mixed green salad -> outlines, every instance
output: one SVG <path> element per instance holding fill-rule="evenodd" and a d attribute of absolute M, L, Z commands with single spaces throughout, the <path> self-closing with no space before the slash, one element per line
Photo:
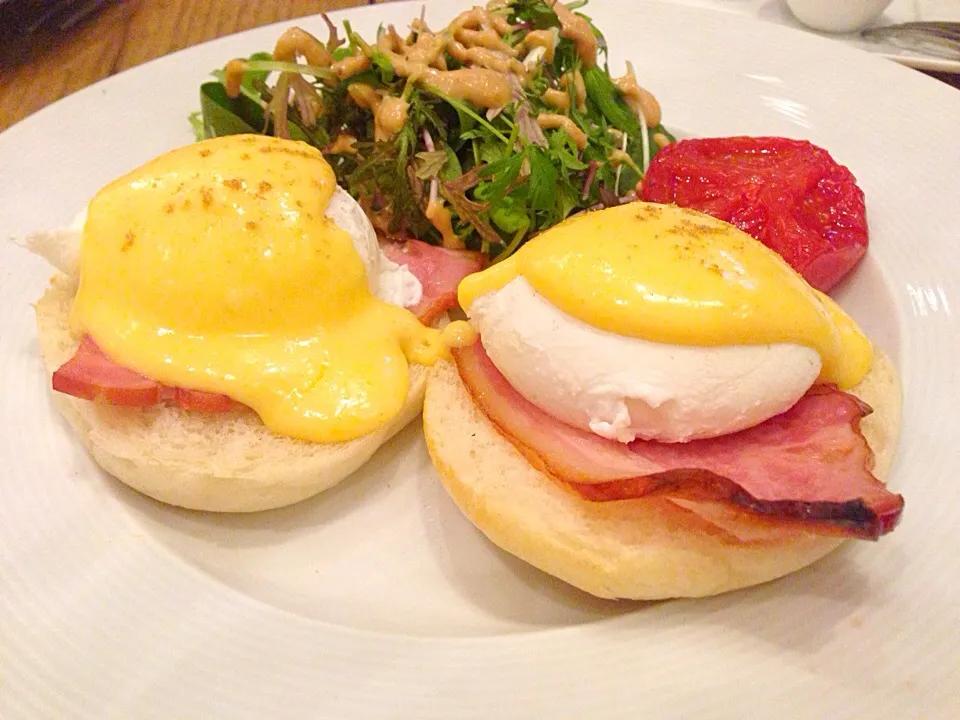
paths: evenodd
<path fill-rule="evenodd" d="M 199 138 L 255 132 L 302 140 L 322 150 L 336 172 L 338 182 L 359 201 L 380 233 L 389 237 L 414 237 L 445 246 L 481 250 L 493 259 L 506 257 L 530 237 L 582 209 L 617 204 L 631 193 L 657 150 L 675 140 L 660 122 L 660 108 L 651 94 L 638 85 L 631 66 L 623 77 L 613 78 L 607 66 L 605 38 L 586 16 L 574 11 L 583 3 L 560 4 L 538 0 L 497 0 L 465 12 L 440 31 L 431 31 L 422 16 L 401 36 L 394 27 L 380 28 L 372 42 L 364 39 L 345 21 L 343 39 L 329 19 L 330 38 L 324 43 L 297 27 L 280 37 L 274 51 L 232 61 L 201 87 L 201 111 L 191 118 Z"/>

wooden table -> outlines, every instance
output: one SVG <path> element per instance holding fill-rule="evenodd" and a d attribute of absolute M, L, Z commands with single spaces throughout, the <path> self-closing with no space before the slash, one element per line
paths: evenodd
<path fill-rule="evenodd" d="M 86 22 L 59 36 L 40 36 L 28 47 L 0 47 L 0 131 L 54 101 L 103 78 L 152 59 L 214 38 L 271 23 L 338 9 L 370 4 L 369 0 L 126 0 L 108 6 Z"/>
<path fill-rule="evenodd" d="M 149 60 L 204 41 L 254 27 L 332 10 L 370 4 L 374 0 L 126 0 L 108 6 L 82 25 L 56 37 L 40 37 L 28 47 L 0 46 L 0 131 L 52 102 L 98 80 Z M 941 74 L 938 78 L 955 86 L 960 85 L 960 76 Z"/>

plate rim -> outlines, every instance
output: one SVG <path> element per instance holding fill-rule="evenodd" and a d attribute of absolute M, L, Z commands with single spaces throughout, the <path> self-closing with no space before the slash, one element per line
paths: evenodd
<path fill-rule="evenodd" d="M 15 134 L 16 135 L 23 132 L 22 127 L 30 121 L 41 113 L 54 112 L 51 108 L 56 108 L 60 103 L 65 101 L 61 101 L 54 104 L 34 115 L 18 123 L 0 135 L 0 157 L 6 144 L 3 143 L 4 136 L 8 136 L 10 132 L 13 128 L 21 127 Z M 417 648 L 403 648 L 395 647 L 394 650 L 397 654 L 397 657 L 417 658 L 419 657 L 422 661 L 427 657 L 423 646 L 414 642 L 413 644 Z M 149 63 L 136 67 L 125 73 L 107 79 L 81 92 L 85 92 L 89 89 L 92 94 L 96 88 L 99 91 L 101 84 L 109 83 L 120 77 L 128 74 L 126 73 L 134 73 L 150 66 L 154 66 L 154 63 L 161 63 L 172 56 L 165 56 L 164 58 L 160 58 Z M 246 31 L 231 37 L 233 38 L 252 35 L 258 33 L 263 32 L 265 28 L 260 28 L 253 31 Z M 555 635 L 579 635 L 580 631 L 576 629 L 571 629 L 555 633 Z M 198 48 L 204 46 L 196 46 L 193 48 L 188 48 L 180 51 L 175 55 L 185 54 L 189 54 Z M 420 3 L 414 2 L 408 3 L 397 3 L 398 6 L 403 5 L 411 7 L 419 6 Z M 546 644 L 551 647 L 556 647 L 557 643 L 556 637 Z M 491 645 L 495 646 L 502 643 L 495 641 L 489 641 L 491 642 L 481 643 L 481 644 L 490 646 Z M 215 40 L 203 45 L 211 45 L 220 42 L 220 40 Z M 76 98 L 77 95 L 76 95 L 70 97 L 75 98 L 70 102 L 77 102 Z M 344 13 L 351 13 L 356 11 L 345 10 Z M 0 642 L 3 642 L 3 635 L 0 633 Z M 4 698 L 0 694 L 0 703 L 2 703 Z M 433 643 L 426 643 L 426 645 L 432 646 L 436 645 Z M 521 675 L 521 678 L 525 678 L 530 677 L 525 675 Z M 528 645 L 527 641 L 520 644 L 523 645 Z M 432 3 L 435 5 L 439 8 L 439 3 Z M 669 3 L 662 3 L 665 5 L 672 5 Z M 186 130 L 185 118 L 184 120 L 184 126 Z M 372 8 L 369 11 L 374 12 Z M 513 689 L 518 690 L 515 686 Z M 267 27 L 275 27 L 275 25 Z M 960 107 L 959 103 L 956 107 Z M 88 95 L 89 97 L 93 95 Z"/>

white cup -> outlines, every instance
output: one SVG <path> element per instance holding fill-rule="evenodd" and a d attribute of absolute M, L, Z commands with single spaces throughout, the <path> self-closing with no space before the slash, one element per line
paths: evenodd
<path fill-rule="evenodd" d="M 805 25 L 816 30 L 835 33 L 851 32 L 864 27 L 877 19 L 893 0 L 786 0 L 787 5 L 797 19 Z"/>

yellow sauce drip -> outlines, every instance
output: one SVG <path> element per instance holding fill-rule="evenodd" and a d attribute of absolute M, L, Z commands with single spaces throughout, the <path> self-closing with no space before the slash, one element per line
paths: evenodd
<path fill-rule="evenodd" d="M 556 14 L 561 24 L 560 37 L 572 40 L 582 63 L 585 68 L 591 68 L 596 65 L 597 41 L 589 24 L 583 17 L 579 16 L 558 0 L 554 0 L 550 6 Z"/>
<path fill-rule="evenodd" d="M 532 30 L 523 38 L 523 47 L 527 50 L 537 47 L 544 48 L 543 60 L 548 63 L 553 62 L 555 51 L 555 44 L 556 38 L 550 30 Z"/>
<path fill-rule="evenodd" d="M 365 435 L 391 420 L 403 406 L 408 388 L 408 361 L 430 365 L 443 355 L 459 331 L 424 328 L 409 311 L 382 302 L 370 294 L 365 268 L 351 238 L 324 215 L 335 186 L 335 175 L 319 151 L 303 143 L 249 135 L 214 139 L 169 152 L 103 188 L 91 202 L 81 248 L 81 280 L 71 319 L 116 361 L 164 384 L 225 394 L 255 410 L 268 428 L 279 434 L 320 442 L 344 441 Z"/>
<path fill-rule="evenodd" d="M 338 61 L 331 64 L 331 70 L 341 79 L 345 79 L 361 72 L 370 67 L 370 60 L 365 54 L 357 54 L 345 57 Z"/>
<path fill-rule="evenodd" d="M 582 150 L 586 148 L 588 141 L 587 135 L 568 117 L 563 115 L 541 113 L 537 118 L 537 124 L 543 129 L 554 129 L 559 128 L 564 130 L 571 138 L 577 147 Z"/>
<path fill-rule="evenodd" d="M 544 102 L 560 110 L 565 112 L 570 109 L 570 97 L 568 92 L 552 88 L 548 88 L 544 93 L 542 97 Z"/>
<path fill-rule="evenodd" d="M 425 215 L 430 222 L 442 234 L 442 243 L 443 247 L 454 249 L 463 249 L 465 246 L 461 238 L 455 234 L 452 225 L 452 217 L 450 213 L 439 199 L 433 199 L 428 202 L 425 211 Z"/>
<path fill-rule="evenodd" d="M 375 140 L 379 142 L 388 141 L 403 128 L 407 120 L 409 104 L 401 98 L 390 96 L 385 96 L 374 110 L 375 126 Z"/>
<path fill-rule="evenodd" d="M 793 343 L 816 349 L 822 360 L 821 380 L 848 389 L 860 381 L 872 366 L 872 346 L 857 326 L 832 300 L 814 290 L 775 253 L 733 226 L 702 214 L 673 206 L 636 202 L 600 211 L 578 215 L 534 238 L 508 259 L 465 279 L 459 287 L 459 303 L 467 310 L 478 297 L 501 288 L 516 277 L 522 276 L 544 297 L 565 312 L 599 329 L 656 342 L 703 346 Z"/>

